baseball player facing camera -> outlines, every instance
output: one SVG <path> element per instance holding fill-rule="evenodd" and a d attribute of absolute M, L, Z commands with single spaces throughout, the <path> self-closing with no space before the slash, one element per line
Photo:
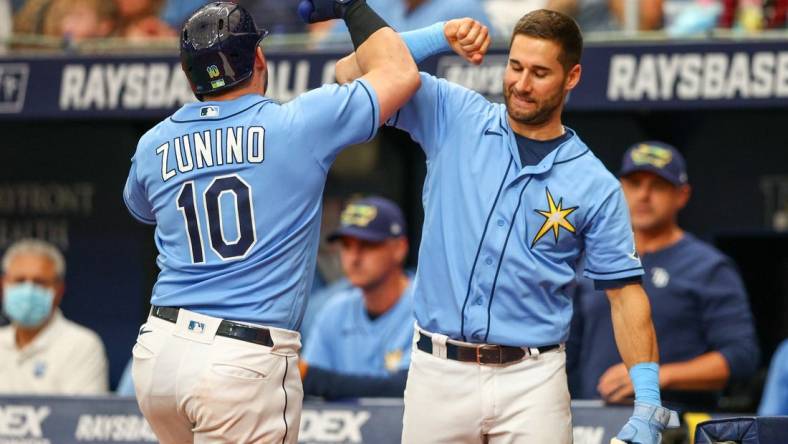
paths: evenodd
<path fill-rule="evenodd" d="M 496 104 L 463 87 L 422 73 L 420 90 L 387 123 L 408 132 L 425 152 L 428 164 L 423 196 L 425 217 L 414 289 L 414 303 L 417 325 L 405 396 L 403 443 L 571 443 L 572 433 L 564 347 L 572 314 L 572 301 L 567 289 L 574 280 L 576 263 L 585 254 L 585 275 L 608 294 L 617 346 L 633 382 L 635 394 L 634 413 L 617 436 L 623 442 L 656 444 L 668 423 L 678 425 L 675 414 L 661 406 L 658 378 L 658 350 L 647 297 L 640 284 L 643 269 L 635 250 L 629 215 L 620 184 L 573 131 L 561 122 L 564 101 L 581 79 L 582 36 L 575 21 L 555 11 L 538 10 L 525 15 L 515 27 L 503 81 L 505 104 Z M 416 61 L 458 46 L 473 50 L 466 59 L 479 64 L 484 54 L 485 27 L 475 24 L 457 26 L 453 21 L 402 34 Z M 352 54 L 337 63 L 337 79 L 350 82 L 361 74 L 357 55 Z"/>
<path fill-rule="evenodd" d="M 372 196 L 352 201 L 342 210 L 340 227 L 328 236 L 328 241 L 338 243 L 343 272 L 352 286 L 340 293 L 334 294 L 319 314 L 311 334 L 307 339 L 299 366 L 302 373 L 305 394 L 319 396 L 328 399 L 368 397 L 403 397 L 412 344 L 413 328 L 412 289 L 409 276 L 402 267 L 408 252 L 405 219 L 397 204 L 383 197 Z"/>
<path fill-rule="evenodd" d="M 146 133 L 139 141 L 122 196 L 134 218 L 154 226 L 160 272 L 152 292 L 152 310 L 134 345 L 132 374 L 141 410 L 161 443 L 203 442 L 254 443 L 296 443 L 303 395 L 297 362 L 300 340 L 297 330 L 314 273 L 323 190 L 327 172 L 341 148 L 373 138 L 379 126 L 407 101 L 420 84 L 417 68 L 401 38 L 361 0 L 311 0 L 302 2 L 300 13 L 310 22 L 341 18 L 347 23 L 363 76 L 346 85 L 325 85 L 282 105 L 264 96 L 268 77 L 266 58 L 261 44 L 267 32 L 258 28 L 246 10 L 231 2 L 210 3 L 193 13 L 181 30 L 181 63 L 199 103 L 187 104 Z"/>

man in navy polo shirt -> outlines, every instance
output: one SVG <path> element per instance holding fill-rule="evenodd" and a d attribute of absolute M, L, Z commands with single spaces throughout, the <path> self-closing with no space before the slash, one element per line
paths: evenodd
<path fill-rule="evenodd" d="M 677 222 L 678 212 L 688 203 L 690 192 L 684 159 L 677 149 L 664 143 L 648 141 L 636 144 L 625 153 L 619 175 L 631 215 L 637 249 L 645 270 L 643 285 L 650 300 L 653 320 L 660 346 L 660 384 L 664 401 L 678 407 L 714 407 L 720 390 L 730 381 L 749 378 L 756 370 L 759 352 L 745 289 L 732 261 L 713 247 L 681 229 Z M 591 281 L 581 280 L 575 298 L 570 340 L 567 347 L 570 388 L 575 398 L 601 398 L 612 403 L 627 401 L 633 397 L 633 386 L 616 348 L 610 318 L 610 307 L 603 295 L 594 290 Z"/>
<path fill-rule="evenodd" d="M 413 333 L 412 293 L 409 278 L 403 269 L 403 264 L 408 252 L 408 243 L 405 233 L 405 221 L 400 209 L 393 201 L 380 197 L 370 197 L 352 202 L 342 211 L 340 228 L 329 236 L 329 240 L 339 242 L 341 263 L 351 287 L 339 294 L 334 295 L 318 315 L 307 342 L 300 362 L 305 394 L 332 398 L 383 396 L 401 397 L 404 390 L 410 358 Z"/>

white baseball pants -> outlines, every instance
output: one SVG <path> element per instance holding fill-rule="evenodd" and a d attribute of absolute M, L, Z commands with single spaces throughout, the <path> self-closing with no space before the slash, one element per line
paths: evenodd
<path fill-rule="evenodd" d="M 414 337 L 414 345 L 405 393 L 402 444 L 498 444 L 513 443 L 536 444 L 570 444 L 572 440 L 570 402 L 565 367 L 566 356 L 563 347 L 510 364 L 488 365 L 446 359 L 446 336 L 424 331 L 432 337 L 433 354 L 428 354 L 416 348 L 420 332 L 417 327 Z M 460 345 L 475 345 L 452 340 L 451 342 Z"/>
<path fill-rule="evenodd" d="M 301 335 L 293 331 L 269 328 L 274 343 L 271 347 L 215 335 L 221 319 L 181 310 L 176 324 L 151 316 L 144 325 L 134 347 L 132 373 L 139 407 L 161 443 L 297 443 L 302 404 L 303 390 L 297 366 Z M 189 328 L 189 321 L 201 322 L 205 328 Z"/>

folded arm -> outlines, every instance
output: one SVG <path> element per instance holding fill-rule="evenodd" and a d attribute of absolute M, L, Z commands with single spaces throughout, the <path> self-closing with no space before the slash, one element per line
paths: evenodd
<path fill-rule="evenodd" d="M 403 33 L 401 35 L 416 63 L 434 55 L 452 50 L 470 62 L 476 64 L 481 64 L 491 42 L 487 26 L 471 18 L 461 18 L 435 24 L 431 26 L 417 30 Z M 336 65 L 336 74 L 337 82 L 341 84 L 350 82 L 362 76 L 363 72 L 359 64 L 358 55 L 354 52 L 338 61 Z"/>

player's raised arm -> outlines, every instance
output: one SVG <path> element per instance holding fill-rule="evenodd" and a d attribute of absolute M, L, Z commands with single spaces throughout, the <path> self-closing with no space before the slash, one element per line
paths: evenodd
<path fill-rule="evenodd" d="M 299 6 L 299 13 L 305 21 L 312 23 L 340 17 L 346 22 L 355 50 L 360 75 L 374 88 L 380 107 L 380 125 L 384 122 L 412 96 L 421 84 L 416 65 L 407 48 L 398 34 L 366 4 L 365 0 L 303 0 Z"/>
<path fill-rule="evenodd" d="M 491 42 L 488 28 L 482 23 L 471 18 L 461 18 L 438 23 L 424 28 L 400 34 L 417 64 L 430 56 L 451 50 L 473 64 L 481 64 Z M 338 83 L 342 84 L 350 82 L 362 76 L 363 74 L 357 60 L 356 53 L 352 53 L 337 62 L 336 69 L 336 76 Z"/>

